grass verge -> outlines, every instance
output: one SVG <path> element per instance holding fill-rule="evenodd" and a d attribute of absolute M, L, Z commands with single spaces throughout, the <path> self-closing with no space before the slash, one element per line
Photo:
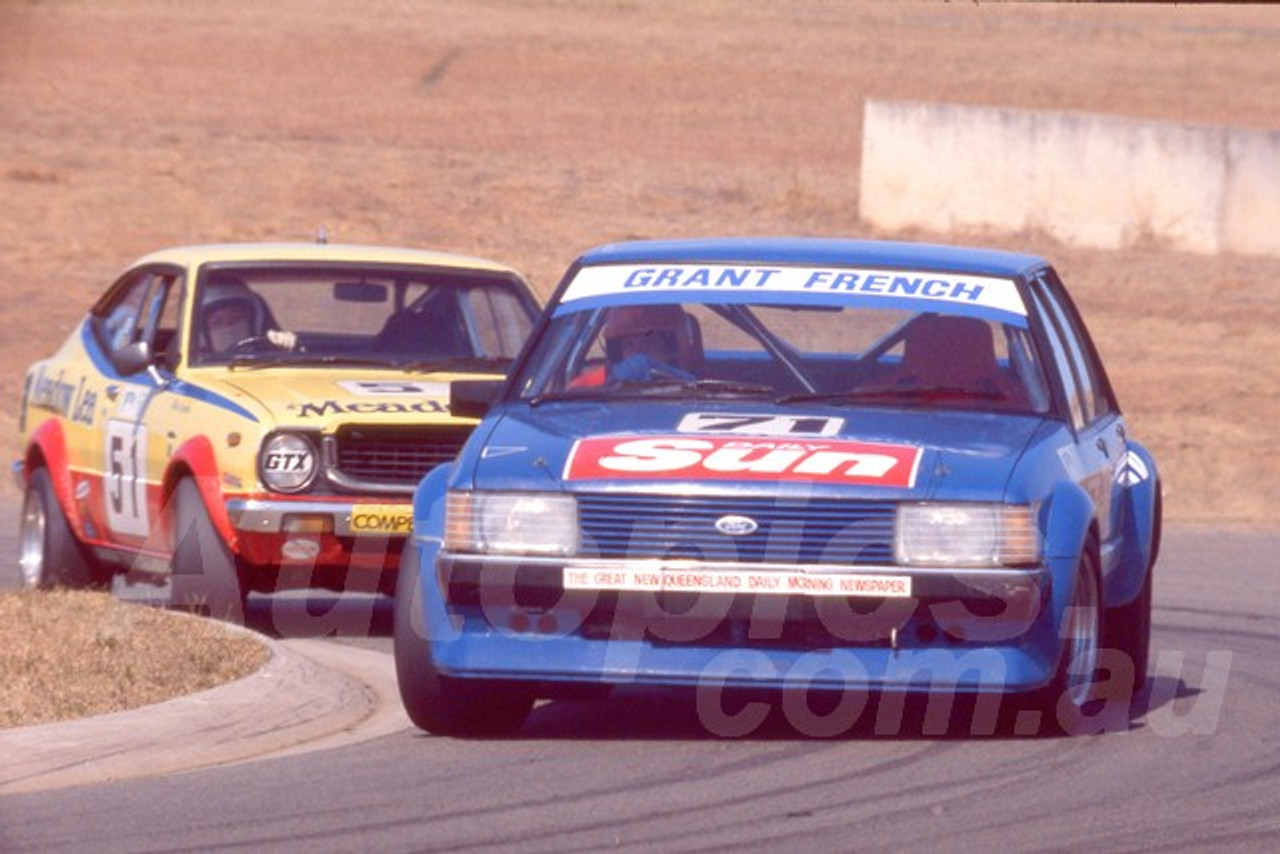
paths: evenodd
<path fill-rule="evenodd" d="M 54 590 L 0 592 L 0 729 L 63 720 L 130 709 L 211 688 L 252 673 L 270 657 L 267 646 L 250 635 L 232 631 L 223 623 L 116 600 L 104 592 Z"/>

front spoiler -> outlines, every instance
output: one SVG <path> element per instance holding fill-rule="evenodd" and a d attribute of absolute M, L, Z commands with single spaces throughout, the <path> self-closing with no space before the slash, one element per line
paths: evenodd
<path fill-rule="evenodd" d="M 1044 687 L 1052 678 L 1056 664 L 1053 653 L 1041 644 L 1014 642 L 991 646 L 914 649 L 851 646 L 817 650 L 794 650 L 749 647 L 723 648 L 663 643 L 652 640 L 586 639 L 572 635 L 549 636 L 537 643 L 510 634 L 465 632 L 456 642 L 432 642 L 434 664 L 440 672 L 454 677 L 554 683 L 604 683 L 618 685 L 730 688 L 734 689 L 843 691 L 868 690 L 918 693 L 1021 693 Z"/>

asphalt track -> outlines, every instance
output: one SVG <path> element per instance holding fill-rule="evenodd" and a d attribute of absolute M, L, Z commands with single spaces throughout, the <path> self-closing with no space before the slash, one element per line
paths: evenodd
<path fill-rule="evenodd" d="M 630 691 L 609 702 L 545 704 L 514 739 L 482 741 L 433 738 L 411 729 L 399 706 L 386 637 L 271 639 L 275 655 L 262 671 L 231 685 L 137 711 L 0 733 L 0 851 L 168 851 L 221 849 L 265 851 L 580 850 L 773 850 L 801 845 L 809 850 L 1104 850 L 1255 851 L 1280 849 L 1280 747 L 1274 710 L 1280 702 L 1280 579 L 1274 571 L 1280 533 L 1175 529 L 1168 532 L 1156 590 L 1152 681 L 1125 728 L 1078 739 L 975 736 L 863 725 L 832 739 L 808 737 L 787 712 L 743 738 L 717 739 L 688 697 Z M 346 600 L 327 612 L 352 624 L 385 628 L 385 604 Z M 11 508 L 0 519 L 0 553 L 12 554 Z M 6 561 L 0 587 L 17 583 Z M 301 606 L 276 602 L 277 613 Z"/>

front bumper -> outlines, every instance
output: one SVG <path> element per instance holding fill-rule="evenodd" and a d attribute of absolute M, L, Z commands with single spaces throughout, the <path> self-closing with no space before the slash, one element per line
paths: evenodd
<path fill-rule="evenodd" d="M 435 563 L 436 577 L 425 582 L 437 589 L 442 607 L 430 631 L 435 666 L 451 676 L 553 682 L 599 682 L 691 686 L 709 684 L 739 688 L 845 690 L 856 688 L 913 691 L 1021 692 L 1044 685 L 1053 674 L 1058 644 L 1050 607 L 1051 569 L 1046 566 L 1015 569 L 925 569 L 894 566 L 807 566 L 776 564 L 697 563 L 696 573 L 751 578 L 766 572 L 824 579 L 866 577 L 904 579 L 911 595 L 896 596 L 608 589 L 608 576 L 630 579 L 629 570 L 651 569 L 659 562 L 488 558 L 444 554 Z M 604 574 L 602 589 L 575 589 L 564 580 L 582 572 Z M 676 571 L 688 571 L 688 562 L 676 562 Z"/>
<path fill-rule="evenodd" d="M 329 533 L 342 537 L 378 536 L 383 537 L 407 537 L 412 530 L 412 505 L 408 502 L 370 502 L 269 499 L 232 499 L 227 501 L 227 512 L 233 528 L 240 532 L 251 534 L 292 533 L 327 525 Z"/>
<path fill-rule="evenodd" d="M 380 572 L 396 568 L 402 545 L 412 528 L 412 508 L 408 502 L 382 502 L 237 498 L 226 502 L 228 518 L 235 533 L 237 554 L 250 566 L 311 571 L 317 568 L 326 568 L 341 574 L 353 571 L 371 570 Z"/>
<path fill-rule="evenodd" d="M 650 592 L 669 595 L 681 592 L 675 585 L 660 584 L 655 590 L 635 590 L 627 581 L 646 574 L 673 579 L 693 575 L 705 581 L 694 592 L 705 595 L 730 595 L 769 596 L 773 593 L 803 595 L 807 591 L 822 598 L 881 599 L 874 586 L 866 594 L 841 581 L 862 579 L 901 580 L 905 584 L 888 594 L 920 600 L 1000 601 L 1009 617 L 1037 610 L 1049 587 L 1050 570 L 1043 566 L 1024 568 L 923 568 L 892 565 L 757 563 L 682 560 L 509 557 L 441 554 L 437 571 L 451 603 L 474 604 L 488 592 L 507 593 L 534 607 L 545 607 L 574 592 Z M 750 582 L 771 576 L 793 581 L 789 586 L 768 592 Z M 582 587 L 574 589 L 574 579 L 581 579 Z M 728 579 L 746 579 L 736 584 L 727 583 Z M 812 584 L 798 583 L 800 579 L 812 579 Z"/>

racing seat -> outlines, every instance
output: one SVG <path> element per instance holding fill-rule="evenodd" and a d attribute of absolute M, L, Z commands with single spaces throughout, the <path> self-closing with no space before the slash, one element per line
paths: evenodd
<path fill-rule="evenodd" d="M 705 369 L 705 353 L 701 325 L 697 318 L 686 312 L 685 316 L 686 333 L 689 339 L 688 352 L 686 358 L 686 369 L 697 376 L 702 374 Z"/>
<path fill-rule="evenodd" d="M 999 365 L 994 348 L 994 338 L 990 324 L 978 318 L 924 314 L 911 321 L 906 330 L 902 362 L 898 385 L 970 390 L 975 392 L 999 395 L 1001 401 L 1023 403 L 1026 395 L 1020 384 L 1009 378 Z"/>
<path fill-rule="evenodd" d="M 370 344 L 373 351 L 417 358 L 438 358 L 469 357 L 475 354 L 467 333 L 465 321 L 457 297 L 453 293 L 442 291 L 392 314 Z"/>

